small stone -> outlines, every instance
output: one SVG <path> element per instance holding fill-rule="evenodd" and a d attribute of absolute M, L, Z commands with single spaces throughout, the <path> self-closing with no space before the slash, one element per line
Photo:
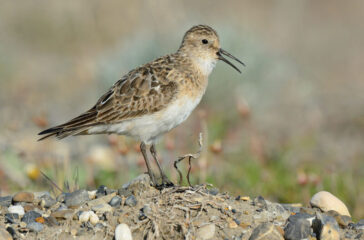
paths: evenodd
<path fill-rule="evenodd" d="M 12 202 L 26 202 L 30 203 L 34 201 L 34 194 L 29 192 L 20 192 L 14 195 L 12 200 L 14 201 Z"/>
<path fill-rule="evenodd" d="M 21 221 L 26 223 L 28 224 L 32 222 L 35 222 L 35 219 L 42 216 L 41 215 L 41 214 L 37 213 L 39 212 L 32 211 L 28 211 L 30 212 L 26 212 L 22 218 Z"/>
<path fill-rule="evenodd" d="M 241 199 L 239 200 L 246 201 L 250 201 L 251 200 L 249 196 L 243 196 L 239 198 Z"/>
<path fill-rule="evenodd" d="M 288 223 L 284 229 L 284 238 L 288 240 L 303 239 L 308 238 L 311 232 L 311 226 L 309 220 L 308 222 L 302 213 L 301 216 L 292 215 L 292 216 L 288 218 Z"/>
<path fill-rule="evenodd" d="M 131 231 L 128 225 L 123 223 L 117 226 L 115 230 L 115 240 L 132 240 L 132 236 Z"/>
<path fill-rule="evenodd" d="M 130 195 L 132 196 L 127 197 L 125 201 L 125 205 L 132 207 L 136 206 L 137 202 L 137 201 L 134 195 Z"/>
<path fill-rule="evenodd" d="M 45 221 L 46 220 L 42 217 L 39 217 L 35 219 L 35 221 L 43 224 Z"/>
<path fill-rule="evenodd" d="M 27 224 L 26 229 L 27 227 L 30 231 L 39 232 L 43 230 L 43 224 L 36 222 L 31 222 Z"/>
<path fill-rule="evenodd" d="M 23 216 L 25 214 L 24 209 L 21 205 L 17 205 L 15 206 L 10 206 L 8 209 L 9 212 L 12 213 L 16 213 L 20 216 Z"/>
<path fill-rule="evenodd" d="M 41 203 L 40 203 L 42 207 L 49 208 L 56 204 L 58 202 L 55 199 L 50 196 L 46 194 L 40 197 L 41 201 Z"/>
<path fill-rule="evenodd" d="M 46 217 L 45 220 L 45 224 L 50 227 L 56 226 L 60 225 L 59 224 L 56 219 L 57 218 L 52 217 L 54 216 L 48 216 L 50 217 Z"/>
<path fill-rule="evenodd" d="M 83 222 L 88 222 L 92 211 L 84 211 L 86 212 L 82 212 L 79 217 L 79 221 L 82 223 Z"/>
<path fill-rule="evenodd" d="M 104 225 L 102 223 L 98 223 L 95 225 L 95 229 L 100 229 L 100 230 L 104 228 Z"/>
<path fill-rule="evenodd" d="M 68 219 L 72 217 L 73 217 L 74 210 L 66 209 L 68 210 L 62 210 L 51 213 L 51 216 L 57 219 Z"/>
<path fill-rule="evenodd" d="M 95 199 L 96 198 L 96 194 L 97 190 L 92 190 L 94 191 L 88 191 L 89 198 L 91 199 Z"/>
<path fill-rule="evenodd" d="M 102 213 L 107 212 L 111 212 L 113 210 L 111 206 L 109 204 L 105 203 L 106 204 L 100 204 L 92 207 L 92 210 L 96 212 Z"/>
<path fill-rule="evenodd" d="M 0 206 L 9 207 L 11 205 L 12 201 L 12 196 L 3 196 L 5 197 L 0 197 Z"/>
<path fill-rule="evenodd" d="M 35 208 L 35 206 L 31 204 L 28 204 L 24 206 L 24 211 L 26 212 L 33 211 Z"/>
<path fill-rule="evenodd" d="M 210 194 L 216 196 L 219 192 L 220 191 L 216 188 L 211 188 L 213 189 L 209 189 L 208 192 Z"/>
<path fill-rule="evenodd" d="M 255 198 L 253 202 L 254 206 L 256 206 L 263 209 L 267 209 L 267 204 L 263 197 L 261 196 L 259 196 Z"/>
<path fill-rule="evenodd" d="M 339 225 L 340 226 L 343 228 L 347 227 L 350 223 L 352 223 L 351 217 L 345 215 L 341 215 L 337 212 L 333 210 L 331 210 L 326 213 L 326 214 L 335 218 L 335 219 Z"/>
<path fill-rule="evenodd" d="M 331 224 L 325 224 L 321 230 L 320 236 L 320 240 L 338 240 L 340 239 L 340 235 L 336 228 Z"/>
<path fill-rule="evenodd" d="M 133 193 L 134 194 L 139 193 L 137 192 L 142 192 L 146 191 L 151 188 L 151 182 L 150 178 L 148 174 L 142 174 L 137 177 L 129 182 L 123 185 L 122 188 L 127 189 Z"/>
<path fill-rule="evenodd" d="M 321 240 L 340 239 L 339 237 L 339 233 L 340 229 L 336 221 L 332 216 L 328 216 L 324 214 L 317 212 L 316 214 L 316 218 L 313 222 L 312 224 L 312 228 L 314 232 L 319 238 Z"/>
<path fill-rule="evenodd" d="M 8 223 L 12 224 L 17 222 L 19 219 L 19 214 L 15 213 L 6 213 L 5 216 L 5 222 Z"/>
<path fill-rule="evenodd" d="M 213 238 L 215 234 L 215 224 L 208 224 L 199 228 L 196 233 L 196 239 L 199 240 L 204 240 L 213 239 Z"/>
<path fill-rule="evenodd" d="M 150 216 L 152 214 L 152 210 L 149 204 L 145 204 L 142 209 L 142 211 L 146 216 Z"/>
<path fill-rule="evenodd" d="M 355 224 L 354 228 L 358 230 L 364 230 L 364 219 L 361 219 L 360 221 Z"/>
<path fill-rule="evenodd" d="M 89 221 L 90 221 L 91 224 L 96 225 L 99 221 L 99 219 L 97 215 L 93 212 L 91 212 Z"/>
<path fill-rule="evenodd" d="M 86 190 L 82 189 L 83 190 L 78 190 L 71 193 L 66 194 L 65 197 L 65 203 L 67 207 L 77 207 L 85 203 L 85 202 L 90 200 L 88 194 L 88 193 Z"/>
<path fill-rule="evenodd" d="M 24 222 L 20 222 L 19 226 L 21 227 L 19 228 L 24 228 L 28 225 Z"/>
<path fill-rule="evenodd" d="M 268 222 L 266 222 L 258 225 L 253 231 L 249 239 L 250 240 L 283 240 L 283 237 L 273 224 Z"/>
<path fill-rule="evenodd" d="M 99 186 L 96 192 L 96 196 L 97 198 L 103 196 L 107 195 L 106 194 L 107 187 L 103 185 Z"/>
<path fill-rule="evenodd" d="M 1 226 L 0 227 L 0 239 L 5 240 L 11 240 L 13 239 L 10 233 L 5 229 Z"/>
<path fill-rule="evenodd" d="M 7 232 L 10 233 L 11 236 L 15 239 L 16 239 L 16 232 L 14 228 L 10 226 L 9 225 L 6 229 Z"/>
<path fill-rule="evenodd" d="M 109 205 L 111 205 L 113 207 L 117 207 L 121 205 L 121 201 L 122 201 L 121 197 L 117 196 L 115 196 L 110 200 Z"/>
<path fill-rule="evenodd" d="M 337 212 L 341 215 L 351 216 L 345 204 L 339 199 L 332 194 L 326 191 L 322 191 L 317 193 L 311 198 L 310 203 L 312 207 L 317 207 L 321 209 L 322 211 L 327 212 L 331 210 L 335 210 Z"/>

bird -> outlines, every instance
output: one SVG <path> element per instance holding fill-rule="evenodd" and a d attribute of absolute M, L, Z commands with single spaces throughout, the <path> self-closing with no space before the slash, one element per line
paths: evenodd
<path fill-rule="evenodd" d="M 38 134 L 43 136 L 38 141 L 51 137 L 62 139 L 69 136 L 100 134 L 114 134 L 130 136 L 140 141 L 140 149 L 143 156 L 152 185 L 156 187 L 164 187 L 173 186 L 159 163 L 155 146 L 156 141 L 162 136 L 185 121 L 200 102 L 206 90 L 208 83 L 208 77 L 219 60 L 228 64 L 240 73 L 242 72 L 232 63 L 226 57 L 230 58 L 245 66 L 243 62 L 221 48 L 218 33 L 208 25 L 197 25 L 192 27 L 184 34 L 182 42 L 175 53 L 163 56 L 130 71 L 113 84 L 107 92 L 103 94 L 92 108 L 67 122 L 42 131 Z M 160 185 L 152 171 L 147 152 L 147 147 L 156 163 L 159 170 L 161 181 Z"/>

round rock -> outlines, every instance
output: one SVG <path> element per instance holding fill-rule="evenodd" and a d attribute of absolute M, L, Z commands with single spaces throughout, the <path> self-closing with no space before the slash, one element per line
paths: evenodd
<path fill-rule="evenodd" d="M 20 192 L 16 194 L 13 197 L 13 202 L 26 202 L 30 203 L 34 201 L 34 194 L 29 192 Z"/>
<path fill-rule="evenodd" d="M 317 193 L 311 198 L 310 203 L 312 207 L 317 207 L 321 209 L 322 211 L 326 212 L 332 210 L 336 211 L 337 212 L 341 215 L 351 216 L 345 204 L 339 199 L 329 192 L 325 191 L 322 191 Z"/>
<path fill-rule="evenodd" d="M 43 229 L 43 224 L 36 222 L 31 222 L 29 223 L 28 223 L 26 227 L 31 231 L 38 232 L 42 231 Z"/>
<path fill-rule="evenodd" d="M 121 197 L 117 196 L 115 196 L 110 200 L 109 205 L 113 206 L 111 207 L 116 207 L 121 205 L 121 201 L 122 201 Z"/>
<path fill-rule="evenodd" d="M 76 207 L 85 203 L 85 202 L 90 200 L 89 198 L 88 191 L 87 191 L 83 189 L 82 190 L 78 190 L 71 193 L 66 194 L 65 196 L 65 200 L 64 200 L 67 207 Z"/>
<path fill-rule="evenodd" d="M 37 213 L 39 212 L 32 211 L 28 211 L 30 212 L 26 212 L 22 218 L 21 221 L 22 221 L 28 224 L 32 222 L 35 222 L 35 219 L 42 216 L 41 215 L 41 214 Z"/>
<path fill-rule="evenodd" d="M 128 225 L 123 223 L 118 225 L 115 230 L 115 240 L 132 240 L 132 236 L 131 231 Z"/>
<path fill-rule="evenodd" d="M 10 206 L 8 209 L 9 213 L 15 213 L 19 215 L 19 216 L 23 216 L 25 212 L 24 213 L 24 209 L 21 205 L 18 205 L 14 206 Z"/>
<path fill-rule="evenodd" d="M 134 195 L 130 195 L 132 196 L 127 197 L 125 201 L 125 205 L 132 207 L 136 206 L 137 202 L 137 201 Z"/>

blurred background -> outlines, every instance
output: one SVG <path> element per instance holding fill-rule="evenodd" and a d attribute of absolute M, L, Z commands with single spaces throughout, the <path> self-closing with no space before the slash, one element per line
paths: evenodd
<path fill-rule="evenodd" d="M 79 187 L 91 189 L 102 184 L 114 189 L 146 170 L 138 142 L 121 136 L 108 135 L 71 137 L 60 141 L 51 139 L 37 143 L 37 133 L 50 126 L 62 123 L 89 109 L 108 88 L 124 74 L 135 67 L 161 56 L 176 51 L 186 30 L 197 24 L 208 24 L 218 31 L 223 48 L 247 64 L 241 75 L 224 63 L 219 63 L 209 78 L 209 87 L 201 103 L 185 123 L 166 135 L 157 146 L 164 167 L 175 182 L 179 176 L 173 168 L 173 161 L 179 156 L 198 151 L 198 133 L 203 132 L 203 149 L 200 159 L 192 161 L 191 183 L 212 183 L 221 190 L 237 195 L 261 196 L 272 201 L 307 204 L 314 193 L 321 190 L 329 191 L 344 201 L 355 219 L 364 218 L 364 38 L 364 1 L 289 1 L 169 1 L 165 0 L 143 1 L 26 1 L 20 2 L 0 0 L 0 196 L 22 190 L 50 190 L 51 186 L 39 172 L 44 172 L 60 186 L 72 189 Z M 180 162 L 180 168 L 186 173 L 188 162 Z"/>

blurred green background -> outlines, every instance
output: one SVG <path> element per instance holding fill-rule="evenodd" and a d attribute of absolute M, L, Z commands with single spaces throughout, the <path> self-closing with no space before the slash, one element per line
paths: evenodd
<path fill-rule="evenodd" d="M 221 190 L 237 195 L 263 196 L 273 201 L 308 204 L 310 197 L 319 190 L 330 191 L 345 202 L 356 220 L 364 217 L 364 25 L 363 17 L 364 1 L 287 1 L 169 1 L 165 0 L 141 1 L 8 1 L 0 0 L 0 196 L 20 190 L 46 190 L 51 188 L 38 172 L 43 171 L 62 187 L 66 181 L 71 188 L 81 187 L 94 188 L 101 184 L 114 188 L 145 171 L 144 161 L 134 140 L 118 136 L 107 135 L 73 137 L 58 141 L 53 139 L 37 143 L 37 133 L 45 128 L 68 120 L 91 107 L 110 86 L 129 70 L 162 55 L 176 51 L 186 30 L 197 24 L 208 24 L 218 31 L 223 48 L 247 63 L 241 75 L 223 63 L 218 63 L 210 77 L 208 90 L 202 102 L 186 122 L 165 136 L 158 145 L 159 154 L 171 178 L 176 182 L 177 176 L 172 163 L 177 157 L 198 150 L 198 133 L 203 132 L 204 144 L 202 156 L 192 163 L 192 183 L 210 182 Z M 186 172 L 188 165 L 184 161 L 181 165 Z"/>

